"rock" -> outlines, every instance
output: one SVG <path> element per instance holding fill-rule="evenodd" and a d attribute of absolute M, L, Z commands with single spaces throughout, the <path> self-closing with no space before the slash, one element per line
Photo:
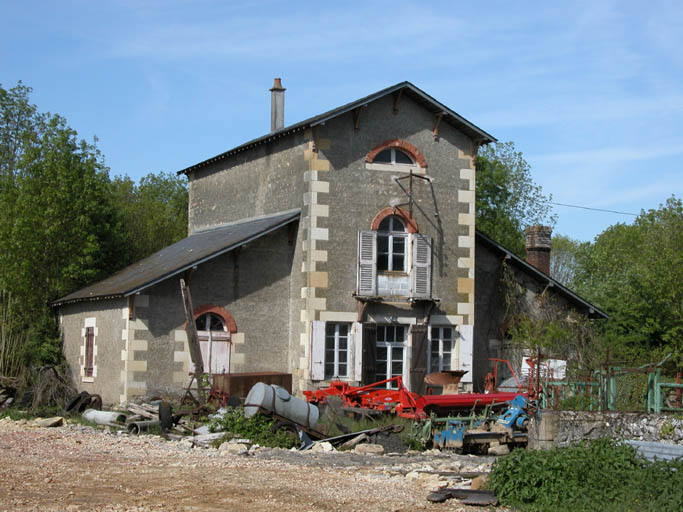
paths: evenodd
<path fill-rule="evenodd" d="M 194 444 L 192 440 L 190 439 L 182 439 L 178 444 L 178 448 L 182 450 L 190 450 L 193 448 Z"/>
<path fill-rule="evenodd" d="M 426 455 L 431 455 L 433 456 L 442 454 L 441 450 L 437 449 L 438 448 L 434 448 L 425 451 L 421 454 Z"/>
<path fill-rule="evenodd" d="M 36 425 L 39 427 L 56 427 L 64 425 L 64 417 L 52 417 L 50 418 L 41 419 L 36 421 Z"/>
<path fill-rule="evenodd" d="M 471 480 L 470 488 L 473 490 L 480 490 L 484 488 L 488 483 L 489 478 L 487 474 L 483 474 L 485 475 L 480 475 Z"/>
<path fill-rule="evenodd" d="M 416 471 L 414 470 L 409 472 L 405 475 L 406 479 L 411 480 L 417 480 L 420 478 L 420 474 Z"/>
<path fill-rule="evenodd" d="M 354 452 L 359 454 L 366 455 L 382 455 L 384 452 L 384 446 L 376 444 L 363 443 L 358 445 L 354 448 Z"/>
<path fill-rule="evenodd" d="M 219 452 L 221 456 L 230 455 L 247 455 L 249 450 L 248 446 L 242 443 L 234 442 L 233 441 L 221 444 L 219 448 Z"/>
<path fill-rule="evenodd" d="M 320 441 L 322 442 L 317 442 L 311 447 L 310 451 L 313 452 L 329 452 L 336 451 L 332 444 L 330 442 L 324 441 Z"/>
<path fill-rule="evenodd" d="M 506 445 L 499 445 L 497 446 L 491 446 L 488 450 L 488 454 L 491 455 L 496 455 L 500 456 L 509 454 L 510 452 L 509 447 Z"/>

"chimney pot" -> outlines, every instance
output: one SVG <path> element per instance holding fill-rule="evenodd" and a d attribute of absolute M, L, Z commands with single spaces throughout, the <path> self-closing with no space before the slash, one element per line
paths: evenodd
<path fill-rule="evenodd" d="M 284 127 L 284 91 L 286 90 L 282 85 L 281 78 L 274 78 L 273 87 L 270 89 L 271 93 L 271 132 L 278 130 Z"/>
<path fill-rule="evenodd" d="M 527 262 L 546 274 L 550 274 L 550 263 L 551 241 L 552 228 L 549 226 L 536 225 L 525 228 L 526 250 L 526 258 Z"/>

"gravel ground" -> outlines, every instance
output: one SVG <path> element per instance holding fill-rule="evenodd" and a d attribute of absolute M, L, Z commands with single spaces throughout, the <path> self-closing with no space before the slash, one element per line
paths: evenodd
<path fill-rule="evenodd" d="M 185 444 L 164 440 L 156 436 L 129 437 L 78 425 L 49 428 L 39 428 L 24 420 L 14 422 L 7 418 L 0 421 L 0 510 L 71 511 L 193 511 L 229 510 L 268 511 L 276 510 L 329 511 L 491 510 L 483 507 L 466 507 L 452 500 L 442 504 L 433 504 L 426 501 L 428 492 L 444 485 L 468 487 L 470 482 L 457 476 L 458 472 L 489 471 L 492 458 L 437 454 L 382 456 L 347 453 L 317 453 L 264 449 L 253 450 L 246 456 L 205 448 L 187 448 Z"/>

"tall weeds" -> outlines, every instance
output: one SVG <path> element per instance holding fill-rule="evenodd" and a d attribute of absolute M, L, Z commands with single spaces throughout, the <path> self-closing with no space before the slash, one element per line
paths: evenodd
<path fill-rule="evenodd" d="M 4 290 L 0 290 L 0 376 L 9 377 L 18 377 L 21 368 L 20 353 L 26 341 L 26 332 L 20 329 L 16 321 L 14 310 L 15 302 L 10 294 Z"/>

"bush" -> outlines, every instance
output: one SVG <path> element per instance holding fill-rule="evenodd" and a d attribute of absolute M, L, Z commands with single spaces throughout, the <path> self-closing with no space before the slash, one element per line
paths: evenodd
<path fill-rule="evenodd" d="M 228 410 L 221 418 L 217 418 L 211 421 L 208 428 L 212 432 L 226 432 L 226 436 L 221 441 L 229 440 L 233 437 L 243 437 L 249 439 L 252 443 L 261 445 L 262 446 L 284 448 L 288 449 L 299 445 L 299 440 L 292 434 L 281 430 L 275 431 L 273 430 L 276 420 L 267 416 L 260 414 L 256 414 L 248 419 L 244 414 L 244 410 L 241 408 L 228 408 Z"/>
<path fill-rule="evenodd" d="M 557 448 L 547 451 L 515 450 L 509 455 L 495 462 L 490 477 L 490 486 L 504 505 L 531 511 L 615 511 L 672 511 L 683 510 L 683 460 L 647 462 L 631 445 L 618 443 L 610 439 L 602 439 L 589 442 L 585 441 L 566 448 Z"/>

